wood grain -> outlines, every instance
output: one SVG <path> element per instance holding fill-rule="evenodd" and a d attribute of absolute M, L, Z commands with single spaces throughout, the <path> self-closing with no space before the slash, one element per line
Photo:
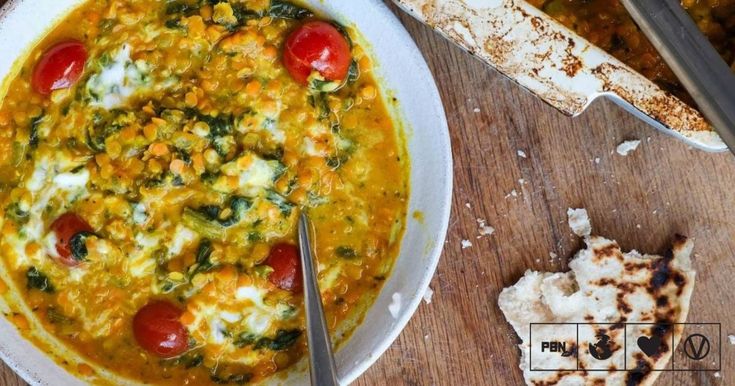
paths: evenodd
<path fill-rule="evenodd" d="M 455 164 L 455 192 L 452 217 L 444 253 L 432 286 L 434 293 L 432 304 L 422 304 L 410 323 L 390 349 L 354 384 L 359 385 L 482 385 L 513 386 L 524 384 L 518 364 L 517 338 L 496 305 L 501 288 L 514 284 L 526 269 L 554 271 L 567 269 L 566 262 L 582 243 L 568 231 L 565 213 L 568 207 L 584 207 L 589 210 L 596 233 L 618 240 L 623 248 L 649 252 L 664 252 L 676 232 L 695 238 L 696 283 L 689 322 L 722 322 L 723 339 L 723 368 L 718 379 L 714 373 L 663 373 L 656 385 L 735 385 L 735 346 L 728 344 L 726 335 L 735 333 L 735 280 L 735 161 L 731 154 L 711 154 L 691 149 L 687 145 L 655 131 L 604 99 L 593 104 L 584 115 L 573 119 L 564 116 L 433 33 L 423 25 L 396 11 L 424 54 L 439 86 L 449 121 Z M 618 156 L 613 149 L 625 139 L 642 139 L 641 147 L 626 157 Z M 2 364 L 0 371 L 0 386 L 26 385 Z M 492 236 L 478 239 L 478 218 L 484 219 L 497 230 Z M 463 239 L 471 240 L 473 246 L 463 250 L 460 244 Z M 528 158 L 519 157 L 518 150 L 524 151 Z"/>

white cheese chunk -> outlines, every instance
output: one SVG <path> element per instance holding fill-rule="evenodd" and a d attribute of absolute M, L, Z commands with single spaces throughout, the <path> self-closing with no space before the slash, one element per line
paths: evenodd
<path fill-rule="evenodd" d="M 180 224 L 176 228 L 173 236 L 170 242 L 168 251 L 170 256 L 174 256 L 178 255 L 182 252 L 184 248 L 194 242 L 197 238 L 197 234 L 192 230 Z"/>
<path fill-rule="evenodd" d="M 87 91 L 92 98 L 90 105 L 95 106 L 102 107 L 108 110 L 122 106 L 126 103 L 128 98 L 137 92 L 147 84 L 148 65 L 144 61 L 140 60 L 133 62 L 130 57 L 130 46 L 126 44 L 122 46 L 108 64 L 98 73 L 91 76 L 86 86 Z"/>

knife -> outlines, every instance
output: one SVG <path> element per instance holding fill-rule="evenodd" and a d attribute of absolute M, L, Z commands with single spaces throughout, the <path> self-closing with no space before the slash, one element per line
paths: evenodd
<path fill-rule="evenodd" d="M 679 0 L 622 0 L 623 4 L 644 33 L 650 40 L 698 105 L 699 109 L 717 131 L 730 150 L 735 153 L 735 76 L 732 71 L 680 4 Z"/>

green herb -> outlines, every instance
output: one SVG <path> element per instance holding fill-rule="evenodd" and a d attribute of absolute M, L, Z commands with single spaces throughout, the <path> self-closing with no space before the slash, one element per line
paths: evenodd
<path fill-rule="evenodd" d="M 180 21 L 180 19 L 176 18 L 172 19 L 170 19 L 165 22 L 165 26 L 170 29 L 182 29 L 184 28 Z"/>
<path fill-rule="evenodd" d="M 39 271 L 39 270 L 32 266 L 28 270 L 26 273 L 27 283 L 27 289 L 37 289 L 43 292 L 50 293 L 54 293 L 54 288 L 45 274 Z"/>
<path fill-rule="evenodd" d="M 326 161 L 327 166 L 328 166 L 333 169 L 337 169 L 347 162 L 349 159 L 349 155 L 345 154 L 341 154 L 343 155 L 336 156 L 332 156 L 327 158 Z"/>
<path fill-rule="evenodd" d="M 320 79 L 314 76 L 309 83 L 309 88 L 311 92 L 317 93 L 321 92 L 322 93 L 329 93 L 334 92 L 341 88 L 343 84 L 333 81 L 328 80 Z"/>
<path fill-rule="evenodd" d="M 318 118 L 323 120 L 329 118 L 331 110 L 328 103 L 327 97 L 327 93 L 323 92 L 319 92 L 315 93 L 310 93 L 307 98 L 308 103 L 317 110 L 318 114 Z"/>
<path fill-rule="evenodd" d="M 360 71 L 359 66 L 356 60 L 353 59 L 348 70 L 347 81 L 347 82 L 352 83 L 353 83 L 358 79 L 360 75 Z"/>
<path fill-rule="evenodd" d="M 243 25 L 248 20 L 259 18 L 262 16 L 259 13 L 252 10 L 248 9 L 241 4 L 233 4 L 232 7 L 233 11 L 233 15 L 238 19 L 238 25 Z"/>
<path fill-rule="evenodd" d="M 211 241 L 207 239 L 203 239 L 200 243 L 196 255 L 196 267 L 190 276 L 193 276 L 197 273 L 206 272 L 214 268 L 215 264 L 210 259 L 213 249 Z"/>
<path fill-rule="evenodd" d="M 197 109 L 189 108 L 185 112 L 188 116 L 192 117 L 199 121 L 206 123 L 210 129 L 210 137 L 214 138 L 224 136 L 232 133 L 234 125 L 234 120 L 232 114 L 221 114 L 216 116 L 212 116 L 200 113 Z"/>
<path fill-rule="evenodd" d="M 345 246 L 339 246 L 335 249 L 335 253 L 340 257 L 348 259 L 352 259 L 358 256 L 356 252 L 353 248 Z"/>
<path fill-rule="evenodd" d="M 214 374 L 210 374 L 210 379 L 214 382 L 218 384 L 228 384 L 232 383 L 233 384 L 242 385 L 249 382 L 252 378 L 252 374 L 248 373 L 243 374 L 234 374 L 224 377 Z"/>
<path fill-rule="evenodd" d="M 266 199 L 276 205 L 280 210 L 283 216 L 288 217 L 290 216 L 295 205 L 289 202 L 283 197 L 276 192 L 271 190 L 269 190 L 266 195 Z"/>
<path fill-rule="evenodd" d="M 273 351 L 282 351 L 292 346 L 302 334 L 301 330 L 296 329 L 292 330 L 278 330 L 276 335 L 274 338 L 262 337 L 255 343 L 255 349 L 259 349 L 266 348 Z"/>
<path fill-rule="evenodd" d="M 162 365 L 166 367 L 173 366 L 178 366 L 183 365 L 187 369 L 195 368 L 203 364 L 204 359 L 202 354 L 190 352 L 175 358 L 169 359 L 164 359 L 158 362 Z M 196 347 L 196 342 L 190 339 L 189 347 Z"/>
<path fill-rule="evenodd" d="M 191 165 L 192 160 L 190 155 L 187 151 L 187 150 L 177 147 L 173 149 L 178 158 L 185 162 L 186 165 Z"/>
<path fill-rule="evenodd" d="M 185 368 L 188 369 L 194 368 L 199 366 L 203 363 L 204 359 L 204 358 L 201 354 L 197 354 L 192 358 L 185 363 Z"/>
<path fill-rule="evenodd" d="M 86 245 L 86 239 L 90 236 L 94 236 L 94 233 L 86 231 L 82 231 L 75 234 L 71 237 L 69 241 L 72 257 L 77 261 L 85 261 L 88 254 L 88 251 Z"/>
<path fill-rule="evenodd" d="M 106 33 L 112 30 L 112 28 L 116 23 L 117 22 L 113 19 L 104 19 L 100 21 L 99 26 L 100 30 L 104 33 Z"/>
<path fill-rule="evenodd" d="M 268 16 L 275 18 L 294 19 L 300 20 L 309 17 L 313 15 L 312 12 L 302 7 L 300 7 L 289 2 L 280 0 L 272 0 L 270 7 L 268 11 Z"/>
<path fill-rule="evenodd" d="M 211 239 L 224 240 L 226 228 L 217 222 L 215 221 L 211 221 L 209 216 L 190 208 L 185 208 L 182 217 L 182 222 L 187 226 L 191 228 L 200 235 Z"/>
<path fill-rule="evenodd" d="M 29 145 L 33 150 L 38 146 L 39 140 L 39 135 L 38 130 L 40 125 L 43 120 L 43 114 L 33 118 L 31 120 L 30 132 L 29 137 Z"/>
<path fill-rule="evenodd" d="M 172 1 L 167 3 L 165 11 L 167 15 L 178 14 L 186 14 L 196 12 L 198 9 L 198 7 L 187 3 L 182 1 Z"/>
<path fill-rule="evenodd" d="M 348 43 L 350 48 L 354 47 L 353 46 L 353 42 L 346 27 L 345 27 L 341 24 L 335 21 L 331 21 L 330 24 L 331 24 L 344 36 Z"/>
<path fill-rule="evenodd" d="M 237 148 L 237 143 L 232 135 L 228 135 L 224 136 L 218 137 L 213 137 L 213 146 L 218 155 L 226 159 L 233 155 Z"/>
<path fill-rule="evenodd" d="M 6 209 L 5 213 L 8 218 L 14 221 L 17 225 L 22 225 L 28 222 L 29 218 L 29 212 L 21 210 L 19 204 L 15 202 L 9 205 Z"/>
<path fill-rule="evenodd" d="M 238 196 L 234 196 L 230 199 L 229 206 L 231 212 L 230 216 L 222 220 L 220 216 L 222 209 L 214 205 L 205 205 L 195 210 L 201 214 L 201 215 L 209 221 L 217 224 L 223 227 L 230 227 L 240 222 L 244 216 L 246 211 L 250 208 L 252 204 L 250 200 L 244 197 Z"/>
<path fill-rule="evenodd" d="M 239 334 L 233 342 L 236 347 L 241 348 L 251 345 L 255 344 L 258 338 L 254 333 L 244 332 Z"/>
<path fill-rule="evenodd" d="M 72 322 L 72 320 L 61 313 L 54 307 L 48 307 L 46 314 L 49 321 L 54 324 L 68 324 Z"/>
<path fill-rule="evenodd" d="M 116 109 L 110 111 L 108 117 L 103 116 L 100 112 L 95 112 L 92 118 L 92 124 L 86 129 L 86 142 L 88 147 L 95 152 L 104 152 L 106 148 L 105 142 L 108 137 L 116 133 L 136 120 L 135 114 L 127 112 L 123 110 Z"/>

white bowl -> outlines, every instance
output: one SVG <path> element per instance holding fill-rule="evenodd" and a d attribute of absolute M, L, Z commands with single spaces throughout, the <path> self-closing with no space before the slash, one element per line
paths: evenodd
<path fill-rule="evenodd" d="M 355 26 L 369 43 L 366 47 L 377 61 L 376 72 L 388 96 L 394 96 L 399 103 L 392 113 L 397 121 L 403 122 L 411 168 L 409 213 L 400 255 L 378 298 L 350 339 L 337 353 L 338 368 L 342 384 L 350 383 L 375 362 L 397 337 L 415 311 L 435 271 L 444 241 L 450 212 L 452 185 L 452 159 L 446 119 L 438 91 L 423 57 L 408 34 L 392 13 L 380 0 L 336 1 L 325 2 L 313 0 L 305 2 L 345 24 Z M 82 1 L 78 0 L 10 0 L 0 11 L 0 80 L 15 70 L 14 62 L 24 60 L 30 46 L 38 41 L 52 24 Z M 32 385 L 79 385 L 85 384 L 68 373 L 45 354 L 19 335 L 16 329 L 4 318 L 0 317 L 0 358 Z M 286 383 L 303 384 L 308 383 L 303 362 L 290 373 Z M 387 308 L 397 297 L 400 308 L 394 317 Z M 48 342 L 58 353 L 63 351 L 52 336 L 47 336 Z M 415 220 L 412 215 L 417 210 L 423 214 L 421 221 Z M 0 311 L 7 311 L 7 304 L 0 300 Z M 5 85 L 0 90 L 0 96 L 5 96 Z"/>

